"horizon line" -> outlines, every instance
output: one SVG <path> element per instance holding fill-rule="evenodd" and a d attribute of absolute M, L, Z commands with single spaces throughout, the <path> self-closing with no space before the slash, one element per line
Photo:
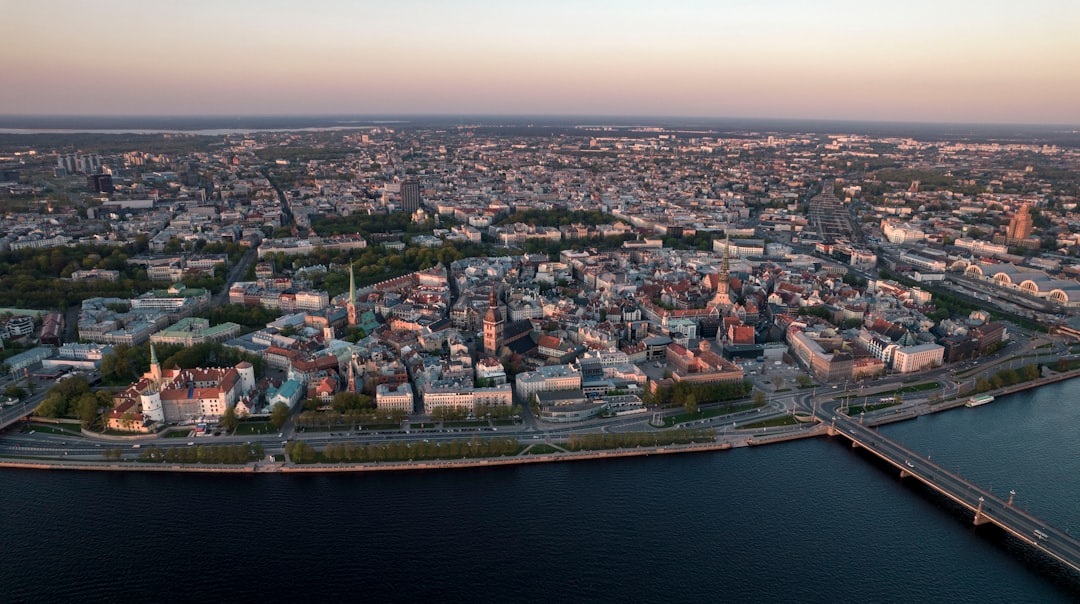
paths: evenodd
<path fill-rule="evenodd" d="M 647 114 L 535 113 L 452 113 L 430 112 L 394 113 L 290 112 L 286 113 L 173 113 L 118 114 L 98 113 L 0 113 L 0 119 L 175 119 L 310 118 L 338 118 L 342 117 L 380 119 L 436 118 L 451 119 L 473 118 L 556 119 L 673 120 L 789 122 L 826 122 L 839 123 L 946 126 L 973 126 L 1065 128 L 1080 129 L 1080 123 L 1054 122 L 978 121 L 912 120 L 892 118 L 876 118 L 795 117 Z"/>

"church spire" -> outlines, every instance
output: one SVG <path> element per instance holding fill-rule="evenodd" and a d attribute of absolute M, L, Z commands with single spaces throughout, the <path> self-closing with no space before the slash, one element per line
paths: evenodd
<path fill-rule="evenodd" d="M 156 354 L 156 350 L 153 344 L 150 344 L 150 351 L 151 356 L 150 363 L 150 370 L 149 375 L 154 384 L 154 389 L 160 389 L 163 376 L 161 367 L 158 358 Z"/>
<path fill-rule="evenodd" d="M 350 261 L 349 276 L 350 276 L 349 289 L 349 295 L 347 305 L 347 322 L 349 326 L 355 326 L 359 323 L 356 302 L 356 292 L 353 266 Z"/>
<path fill-rule="evenodd" d="M 726 283 L 729 278 L 729 237 L 726 231 L 725 233 L 725 242 L 721 266 L 721 277 Z"/>
<path fill-rule="evenodd" d="M 356 301 L 356 291 L 354 275 L 353 266 L 350 262 L 350 268 L 349 297 L 349 303 L 355 307 Z"/>

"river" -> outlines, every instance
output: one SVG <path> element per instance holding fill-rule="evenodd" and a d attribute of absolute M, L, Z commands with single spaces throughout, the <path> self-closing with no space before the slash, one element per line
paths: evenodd
<path fill-rule="evenodd" d="M 437 472 L 226 476 L 0 470 L 3 554 L 0 577 L 5 602 L 134 601 L 477 601 L 773 602 L 1063 602 L 1080 600 L 1080 579 L 989 525 L 975 529 L 962 511 L 837 440 L 817 439 L 720 452 Z M 1060 529 L 1080 530 L 1080 441 L 1073 436 L 1080 422 L 1080 379 L 1002 398 L 976 409 L 963 408 L 884 427 L 880 431 L 998 493 L 1017 490 L 1017 503 Z"/>

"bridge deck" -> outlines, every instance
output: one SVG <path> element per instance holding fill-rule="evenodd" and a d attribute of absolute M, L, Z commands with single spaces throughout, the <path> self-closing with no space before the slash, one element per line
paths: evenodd
<path fill-rule="evenodd" d="M 838 416 L 832 421 L 831 432 L 844 437 L 900 470 L 901 476 L 915 479 L 973 512 L 975 524 L 992 523 L 1009 533 L 1076 571 L 1080 572 L 1080 543 L 1064 531 L 1059 530 L 1005 500 L 863 425 L 845 416 Z"/>

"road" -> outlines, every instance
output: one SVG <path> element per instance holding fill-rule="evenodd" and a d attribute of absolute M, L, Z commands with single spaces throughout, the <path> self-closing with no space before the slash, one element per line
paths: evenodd
<path fill-rule="evenodd" d="M 253 249 L 249 249 L 235 265 L 228 271 L 224 285 L 221 291 L 213 296 L 211 304 L 215 307 L 219 306 L 228 302 L 228 293 L 231 285 L 241 278 L 245 273 L 250 264 L 257 258 L 257 250 Z"/>
<path fill-rule="evenodd" d="M 0 430 L 4 429 L 32 413 L 37 406 L 45 396 L 47 392 L 47 386 L 38 386 L 35 393 L 18 402 L 13 405 L 0 408 Z"/>
<path fill-rule="evenodd" d="M 0 439 L 0 455 L 23 455 L 100 460 L 104 449 L 120 449 L 124 458 L 138 458 L 148 446 L 162 448 L 207 445 L 261 444 L 267 453 L 280 453 L 286 440 L 292 438 L 302 440 L 318 448 L 333 443 L 369 444 L 396 441 L 414 443 L 423 441 L 442 442 L 474 438 L 507 437 L 516 439 L 522 446 L 540 442 L 565 443 L 571 435 L 595 432 L 620 432 L 655 431 L 648 423 L 653 415 L 649 414 L 610 418 L 582 424 L 557 425 L 540 423 L 485 427 L 412 428 L 408 430 L 354 431 L 343 430 L 290 432 L 285 429 L 280 433 L 260 435 L 228 435 L 176 438 L 152 438 L 136 441 L 118 441 L 85 437 L 79 434 L 55 435 L 39 430 L 34 434 L 9 429 Z M 802 431 L 814 427 L 806 424 L 779 428 L 744 430 L 741 426 L 790 414 L 795 402 L 795 395 L 773 401 L 768 406 L 685 423 L 685 427 L 696 429 L 716 428 L 718 432 L 717 442 L 739 446 L 756 436 Z M 679 408 L 665 411 L 667 415 L 682 413 Z M 27 414 L 37 402 L 28 402 L 25 407 Z"/>

